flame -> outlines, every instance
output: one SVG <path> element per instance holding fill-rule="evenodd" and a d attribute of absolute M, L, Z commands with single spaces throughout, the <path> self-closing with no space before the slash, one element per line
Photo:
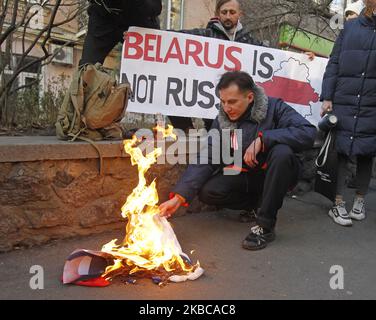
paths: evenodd
<path fill-rule="evenodd" d="M 154 129 L 157 133 L 161 133 L 162 134 L 162 138 L 164 139 L 168 137 L 170 137 L 174 139 L 175 141 L 177 138 L 177 136 L 173 133 L 174 127 L 170 125 L 167 126 L 167 129 L 166 129 L 159 125 L 157 125 Z"/>
<path fill-rule="evenodd" d="M 152 152 L 144 156 L 140 148 L 135 146 L 139 141 L 135 135 L 132 139 L 123 141 L 125 151 L 131 156 L 131 163 L 138 166 L 138 170 L 139 182 L 137 186 L 128 197 L 122 208 L 122 216 L 128 220 L 126 228 L 126 237 L 121 245 L 117 245 L 117 239 L 113 240 L 102 247 L 102 251 L 111 254 L 117 259 L 114 265 L 108 267 L 102 277 L 108 278 L 110 273 L 118 271 L 126 266 L 130 269 L 129 275 L 141 270 L 156 270 L 162 267 L 168 272 L 175 271 L 179 271 L 190 272 L 200 265 L 193 266 L 182 259 L 181 252 L 181 248 L 173 233 L 173 236 L 166 234 L 166 229 L 171 229 L 169 223 L 166 219 L 159 216 L 159 209 L 157 205 L 159 200 L 155 180 L 148 186 L 145 176 L 146 173 L 155 162 L 162 152 L 161 148 L 157 148 Z M 173 127 L 169 125 L 166 130 L 159 126 L 154 129 L 163 134 L 163 138 L 170 137 L 176 139 L 176 135 L 172 133 Z M 167 223 L 169 228 L 165 227 Z"/>

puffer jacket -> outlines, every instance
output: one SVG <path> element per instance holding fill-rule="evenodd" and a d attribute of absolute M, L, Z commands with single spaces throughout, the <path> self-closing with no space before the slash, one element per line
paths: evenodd
<path fill-rule="evenodd" d="M 327 66 L 323 79 L 321 100 L 328 100 L 333 102 L 333 113 L 337 116 L 339 121 L 337 127 L 336 150 L 340 153 L 349 156 L 376 156 L 376 17 L 369 19 L 362 13 L 359 18 L 348 21 L 344 27 L 336 41 Z"/>
<path fill-rule="evenodd" d="M 220 39 L 225 40 L 234 40 L 232 41 L 243 43 L 261 46 L 264 44 L 262 42 L 256 39 L 251 36 L 250 32 L 245 29 L 239 21 L 237 29 L 234 39 L 230 38 L 225 29 L 220 22 L 218 18 L 212 18 L 209 22 L 206 28 L 197 28 L 189 30 L 182 30 L 178 32 L 191 34 L 201 36 Z"/>
<path fill-rule="evenodd" d="M 224 130 L 242 129 L 242 133 L 241 137 L 237 137 L 239 146 L 241 138 L 242 152 L 242 159 L 249 145 L 259 136 L 262 136 L 265 149 L 260 155 L 260 159 L 266 159 L 267 153 L 271 148 L 277 144 L 285 144 L 291 147 L 294 152 L 300 152 L 304 150 L 309 149 L 313 146 L 317 130 L 314 126 L 290 106 L 285 103 L 280 99 L 267 97 L 261 87 L 257 87 L 254 91 L 255 97 L 254 101 L 246 113 L 238 122 L 231 122 L 221 107 L 218 116 L 213 122 L 212 129 L 217 129 L 220 133 Z M 171 192 L 179 194 L 189 202 L 198 194 L 200 190 L 212 175 L 226 167 L 222 160 L 218 163 L 212 159 L 212 145 L 220 146 L 225 144 L 221 137 L 219 142 L 208 138 L 208 144 L 207 153 L 205 152 L 209 157 L 207 162 L 203 164 L 200 160 L 200 154 L 198 158 L 198 164 L 189 165 L 187 169 L 175 187 Z M 243 163 L 242 168 L 249 170 L 255 170 Z"/>

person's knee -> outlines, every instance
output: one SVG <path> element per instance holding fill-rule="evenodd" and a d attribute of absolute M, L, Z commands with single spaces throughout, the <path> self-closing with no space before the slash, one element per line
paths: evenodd
<path fill-rule="evenodd" d="M 218 203 L 225 195 L 224 190 L 222 190 L 221 186 L 215 185 L 209 182 L 210 183 L 205 184 L 203 188 L 201 190 L 199 194 L 199 199 L 200 201 L 209 205 L 214 205 Z"/>
<path fill-rule="evenodd" d="M 295 160 L 296 158 L 295 154 L 294 153 L 291 148 L 287 145 L 281 144 L 277 144 L 279 145 L 274 146 L 270 152 L 270 159 L 268 160 L 278 163 L 290 163 L 290 162 Z"/>
<path fill-rule="evenodd" d="M 211 205 L 215 200 L 212 195 L 212 192 L 206 188 L 204 187 L 203 187 L 200 192 L 198 196 L 200 202 L 202 202 L 206 204 Z"/>

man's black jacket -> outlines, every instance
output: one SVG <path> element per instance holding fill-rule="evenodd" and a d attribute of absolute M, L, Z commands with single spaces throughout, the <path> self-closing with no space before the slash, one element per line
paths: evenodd
<path fill-rule="evenodd" d="M 162 5 L 161 0 L 90 0 L 91 4 L 88 11 L 90 15 L 94 15 L 97 21 L 100 20 L 101 28 L 98 28 L 98 31 L 102 31 L 104 33 L 115 24 L 122 27 L 123 30 L 127 30 L 131 26 L 135 26 L 159 29 L 159 22 L 157 18 L 160 14 L 162 9 Z"/>
<path fill-rule="evenodd" d="M 222 25 L 218 18 L 212 18 L 208 23 L 206 28 L 197 28 L 189 30 L 182 30 L 178 32 L 191 34 L 201 36 L 225 40 L 231 40 L 236 42 L 249 44 L 253 45 L 264 46 L 262 42 L 254 38 L 253 37 L 248 30 L 247 30 L 239 23 L 235 34 L 233 39 L 231 39 Z"/>

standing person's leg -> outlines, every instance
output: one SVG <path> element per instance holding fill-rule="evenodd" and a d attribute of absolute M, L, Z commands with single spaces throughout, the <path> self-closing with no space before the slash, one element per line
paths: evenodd
<path fill-rule="evenodd" d="M 367 195 L 372 174 L 373 160 L 373 158 L 368 156 L 358 156 L 357 159 L 357 170 L 356 179 L 358 188 L 357 189 L 356 194 L 363 197 L 363 198 Z"/>
<path fill-rule="evenodd" d="M 278 144 L 269 151 L 266 162 L 267 166 L 264 183 L 262 200 L 260 208 L 257 215 L 257 225 L 251 229 L 251 233 L 246 238 L 243 242 L 243 248 L 251 250 L 257 250 L 266 247 L 267 243 L 275 239 L 274 228 L 276 223 L 278 210 L 282 207 L 284 198 L 288 191 L 298 180 L 300 169 L 300 162 L 288 145 Z"/>
<path fill-rule="evenodd" d="M 103 64 L 105 59 L 110 52 L 118 42 L 122 41 L 122 31 L 126 30 L 117 30 L 116 26 L 111 26 L 108 21 L 107 21 L 97 14 L 93 12 L 89 16 L 89 22 L 87 34 L 84 41 L 82 57 L 79 63 L 80 67 L 81 66 L 88 63 L 94 64 L 98 62 Z M 102 30 L 101 26 L 105 26 Z"/>
<path fill-rule="evenodd" d="M 347 187 L 350 188 L 355 189 L 357 188 L 356 183 L 356 169 L 354 171 L 354 168 L 356 168 L 357 163 L 356 157 L 350 157 L 347 166 L 350 174 L 349 175 L 347 182 Z"/>
<path fill-rule="evenodd" d="M 176 128 L 186 131 L 192 128 L 193 128 L 193 123 L 191 118 L 182 117 L 174 116 L 169 116 L 170 121 L 173 127 Z M 213 120 L 211 119 L 203 119 L 204 125 L 206 130 L 209 131 L 213 122 Z"/>
<path fill-rule="evenodd" d="M 181 130 L 186 131 L 193 128 L 193 126 L 191 118 L 175 116 L 169 116 L 169 119 L 173 127 Z"/>
<path fill-rule="evenodd" d="M 209 131 L 211 127 L 214 120 L 212 119 L 203 119 L 205 127 L 206 130 Z"/>
<path fill-rule="evenodd" d="M 338 154 L 338 162 L 337 177 L 337 181 L 336 198 L 332 208 L 328 212 L 329 216 L 338 224 L 345 226 L 351 226 L 352 222 L 350 217 L 346 209 L 345 202 L 343 197 L 346 184 L 346 178 L 348 174 L 348 166 L 347 168 L 348 157 L 342 154 Z"/>
<path fill-rule="evenodd" d="M 365 219 L 366 215 L 365 210 L 365 196 L 367 195 L 372 174 L 373 158 L 368 156 L 357 156 L 357 164 L 356 181 L 357 189 L 352 209 L 349 214 L 351 218 L 359 221 Z"/>
<path fill-rule="evenodd" d="M 349 159 L 348 157 L 342 154 L 338 154 L 338 161 L 337 180 L 337 184 L 336 195 L 335 204 L 337 204 L 344 201 L 344 192 L 346 185 L 346 180 L 347 176 L 349 173 L 348 166 L 347 166 Z"/>

